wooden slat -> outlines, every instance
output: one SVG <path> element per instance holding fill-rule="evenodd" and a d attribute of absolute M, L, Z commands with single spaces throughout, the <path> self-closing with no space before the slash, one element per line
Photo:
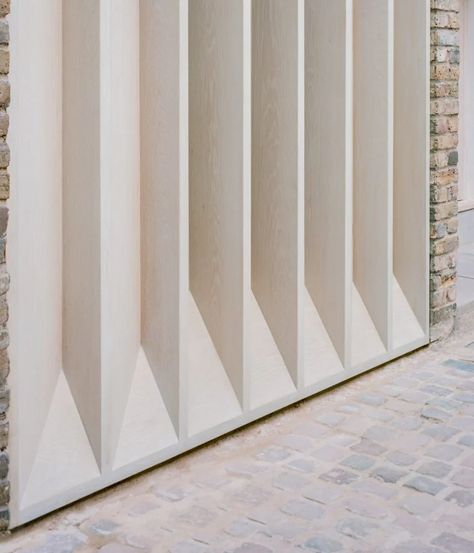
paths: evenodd
<path fill-rule="evenodd" d="M 190 210 L 190 288 L 220 358 L 239 399 L 243 402 L 243 81 L 243 25 L 242 0 L 193 0 L 189 7 L 189 86 L 190 118 L 189 122 Z"/>
<path fill-rule="evenodd" d="M 101 119 L 100 100 L 100 3 L 95 0 L 63 2 L 63 214 L 63 358 L 64 370 L 83 421 L 97 460 L 101 459 L 101 287 L 101 275 L 100 180 L 101 176 L 100 157 L 101 153 L 100 130 Z"/>
<path fill-rule="evenodd" d="M 183 218 L 183 205 L 186 201 L 187 187 L 182 191 L 182 171 L 186 163 L 181 154 L 187 150 L 183 148 L 181 130 L 182 56 L 181 2 L 174 0 L 142 0 L 140 4 L 140 26 L 141 174 L 141 334 L 144 351 L 157 382 L 174 425 L 178 430 L 179 420 L 180 371 L 182 362 L 181 329 L 183 303 L 187 300 L 183 296 L 183 274 L 186 270 L 182 260 L 188 256 L 182 251 L 183 234 L 187 237 L 187 223 Z"/>
<path fill-rule="evenodd" d="M 62 158 L 62 131 L 61 0 L 54 0 L 47 3 L 13 3 L 9 22 L 11 31 L 10 44 L 12 58 L 10 79 L 12 87 L 8 141 L 12 151 L 9 171 L 12 183 L 23 183 L 12 187 L 9 200 L 10 218 L 8 225 L 8 271 L 10 275 L 10 288 L 8 296 L 10 345 L 8 351 L 12 370 L 8 378 L 12 399 L 8 415 L 10 427 L 8 451 L 11 459 L 8 478 L 11 486 L 10 516 L 12 524 L 16 523 L 22 497 L 29 479 L 62 364 Z"/>
<path fill-rule="evenodd" d="M 392 82 L 393 62 L 393 0 L 358 0 L 354 5 L 354 167 L 353 206 L 354 282 L 384 344 L 389 349 L 391 318 L 390 312 L 392 287 L 392 193 L 393 169 L 393 96 Z"/>
<path fill-rule="evenodd" d="M 352 136 L 351 101 L 352 31 L 351 2 L 344 0 L 306 0 L 306 59 L 305 70 L 306 80 L 305 113 L 306 117 L 305 168 L 305 283 L 342 363 L 346 364 L 349 357 L 350 294 L 352 274 L 350 253 L 352 160 L 351 153 Z"/>
<path fill-rule="evenodd" d="M 298 297 L 298 50 L 298 3 L 285 0 L 256 0 L 252 6 L 252 229 L 252 288 L 262 311 L 293 380 L 297 382 L 299 358 L 298 337 L 299 306 Z"/>
<path fill-rule="evenodd" d="M 139 6 L 135 0 L 101 0 L 101 109 L 100 113 L 101 131 L 101 188 L 101 348 L 102 418 L 105 431 L 103 441 L 104 463 L 112 465 L 137 363 L 141 337 L 140 320 L 140 142 L 139 61 Z"/>
<path fill-rule="evenodd" d="M 428 156 L 429 148 L 427 143 L 428 131 L 428 42 L 429 10 L 426 0 L 396 0 L 394 15 L 395 28 L 394 39 L 394 81 L 395 85 L 394 104 L 394 257 L 394 273 L 419 323 L 426 332 L 428 324 L 427 300 L 428 288 L 428 250 L 427 246 L 428 228 L 428 216 L 426 207 L 428 200 Z"/>

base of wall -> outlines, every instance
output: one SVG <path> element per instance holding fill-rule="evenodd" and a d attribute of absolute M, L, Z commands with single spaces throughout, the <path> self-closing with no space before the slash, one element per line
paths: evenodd
<path fill-rule="evenodd" d="M 431 343 L 448 338 L 454 330 L 456 325 L 456 316 L 454 315 L 448 319 L 442 321 L 430 327 L 430 341 Z"/>

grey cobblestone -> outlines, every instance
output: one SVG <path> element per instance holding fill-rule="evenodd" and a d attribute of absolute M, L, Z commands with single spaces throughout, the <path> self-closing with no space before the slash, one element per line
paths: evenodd
<path fill-rule="evenodd" d="M 376 468 L 370 473 L 373 477 L 388 483 L 395 483 L 408 474 L 404 471 L 387 466 L 381 466 Z"/>
<path fill-rule="evenodd" d="M 386 459 L 392 463 L 398 466 L 408 466 L 412 465 L 416 462 L 417 458 L 414 456 L 402 451 L 391 451 L 386 455 Z"/>
<path fill-rule="evenodd" d="M 339 522 L 337 525 L 337 529 L 340 533 L 353 538 L 363 538 L 368 536 L 376 530 L 379 526 L 372 522 L 363 519 L 349 518 Z"/>
<path fill-rule="evenodd" d="M 450 533 L 443 533 L 431 542 L 435 545 L 439 545 L 441 546 L 451 553 L 472 553 L 474 550 L 474 541 L 468 540 Z"/>
<path fill-rule="evenodd" d="M 474 435 L 463 435 L 458 441 L 459 444 L 462 445 L 469 447 L 474 448 Z"/>
<path fill-rule="evenodd" d="M 309 540 L 305 543 L 305 547 L 309 549 L 313 550 L 319 553 L 336 553 L 343 550 L 343 547 L 341 543 L 335 540 L 322 536 L 318 536 Z"/>
<path fill-rule="evenodd" d="M 441 460 L 447 461 L 451 461 L 460 455 L 463 451 L 463 449 L 452 444 L 438 444 L 429 448 L 426 453 L 429 456 Z"/>
<path fill-rule="evenodd" d="M 343 494 L 340 490 L 335 487 L 329 486 L 324 486 L 314 485 L 304 490 L 302 495 L 306 498 L 323 504 L 328 504 L 333 502 L 339 498 Z"/>
<path fill-rule="evenodd" d="M 367 469 L 373 466 L 375 462 L 374 459 L 367 456 L 354 454 L 344 459 L 341 463 L 343 465 L 349 467 L 353 469 L 362 471 Z"/>
<path fill-rule="evenodd" d="M 459 429 L 444 425 L 439 424 L 437 425 L 435 424 L 422 431 L 427 435 L 433 438 L 438 441 L 443 442 L 447 441 L 460 432 Z"/>
<path fill-rule="evenodd" d="M 460 486 L 472 489 L 474 488 L 474 470 L 469 469 L 465 468 L 467 469 L 462 469 L 457 472 L 452 476 L 451 480 L 456 484 Z"/>
<path fill-rule="evenodd" d="M 300 500 L 295 499 L 287 503 L 281 508 L 282 512 L 301 518 L 308 520 L 312 520 L 320 518 L 324 515 L 324 509 L 314 502 L 306 499 Z"/>
<path fill-rule="evenodd" d="M 354 473 L 338 468 L 335 468 L 330 471 L 326 473 L 320 474 L 319 478 L 339 485 L 350 484 L 358 478 L 358 475 Z"/>
<path fill-rule="evenodd" d="M 463 508 L 468 507 L 474 504 L 474 495 L 472 492 L 465 490 L 456 490 L 449 494 L 445 499 L 446 501 L 450 501 L 455 503 L 459 506 Z"/>
<path fill-rule="evenodd" d="M 368 455 L 379 456 L 386 452 L 387 450 L 385 447 L 370 440 L 363 438 L 359 443 L 351 447 L 352 450 L 359 453 L 363 453 Z"/>
<path fill-rule="evenodd" d="M 405 485 L 406 486 L 415 490 L 426 493 L 431 495 L 435 495 L 445 488 L 445 484 L 423 476 L 418 476 L 408 481 Z"/>
<path fill-rule="evenodd" d="M 423 464 L 416 469 L 416 472 L 429 476 L 432 476 L 438 478 L 443 478 L 448 475 L 452 468 L 451 466 L 443 462 L 439 461 L 430 461 Z"/>

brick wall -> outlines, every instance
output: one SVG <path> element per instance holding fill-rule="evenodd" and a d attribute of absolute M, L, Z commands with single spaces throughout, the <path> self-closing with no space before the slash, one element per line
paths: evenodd
<path fill-rule="evenodd" d="M 457 147 L 458 143 L 459 79 L 459 14 L 460 0 L 431 0 L 431 162 L 430 181 L 431 203 L 430 211 L 431 255 L 430 265 L 431 269 L 430 294 L 431 308 L 431 339 L 435 340 L 448 335 L 453 328 L 456 309 L 455 299 L 456 261 L 458 242 L 457 230 L 458 226 L 457 210 L 458 154 Z"/>
<path fill-rule="evenodd" d="M 8 218 L 8 209 L 6 204 L 9 194 L 9 177 L 7 169 L 9 164 L 9 150 L 5 140 L 8 128 L 8 115 L 6 110 L 10 97 L 10 89 L 8 80 L 9 66 L 9 29 L 6 17 L 9 12 L 10 0 L 0 0 L 0 530 L 7 529 L 9 520 L 8 511 L 9 493 L 8 470 L 8 455 L 6 450 L 8 437 L 8 428 L 7 411 L 9 403 L 9 393 L 7 385 L 7 379 L 9 371 L 9 360 L 7 351 L 8 339 L 8 333 L 6 325 L 8 317 L 8 310 L 6 295 L 9 285 L 9 276 L 6 270 L 5 260 L 6 248 L 6 234 Z"/>

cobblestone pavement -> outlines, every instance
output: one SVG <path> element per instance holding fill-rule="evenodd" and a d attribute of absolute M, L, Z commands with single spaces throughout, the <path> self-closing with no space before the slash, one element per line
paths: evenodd
<path fill-rule="evenodd" d="M 446 342 L 429 347 L 290 408 L 231 435 L 18 530 L 0 544 L 0 552 L 33 553 L 224 553 L 314 552 L 474 553 L 474 312 L 463 315 L 456 333 Z"/>

